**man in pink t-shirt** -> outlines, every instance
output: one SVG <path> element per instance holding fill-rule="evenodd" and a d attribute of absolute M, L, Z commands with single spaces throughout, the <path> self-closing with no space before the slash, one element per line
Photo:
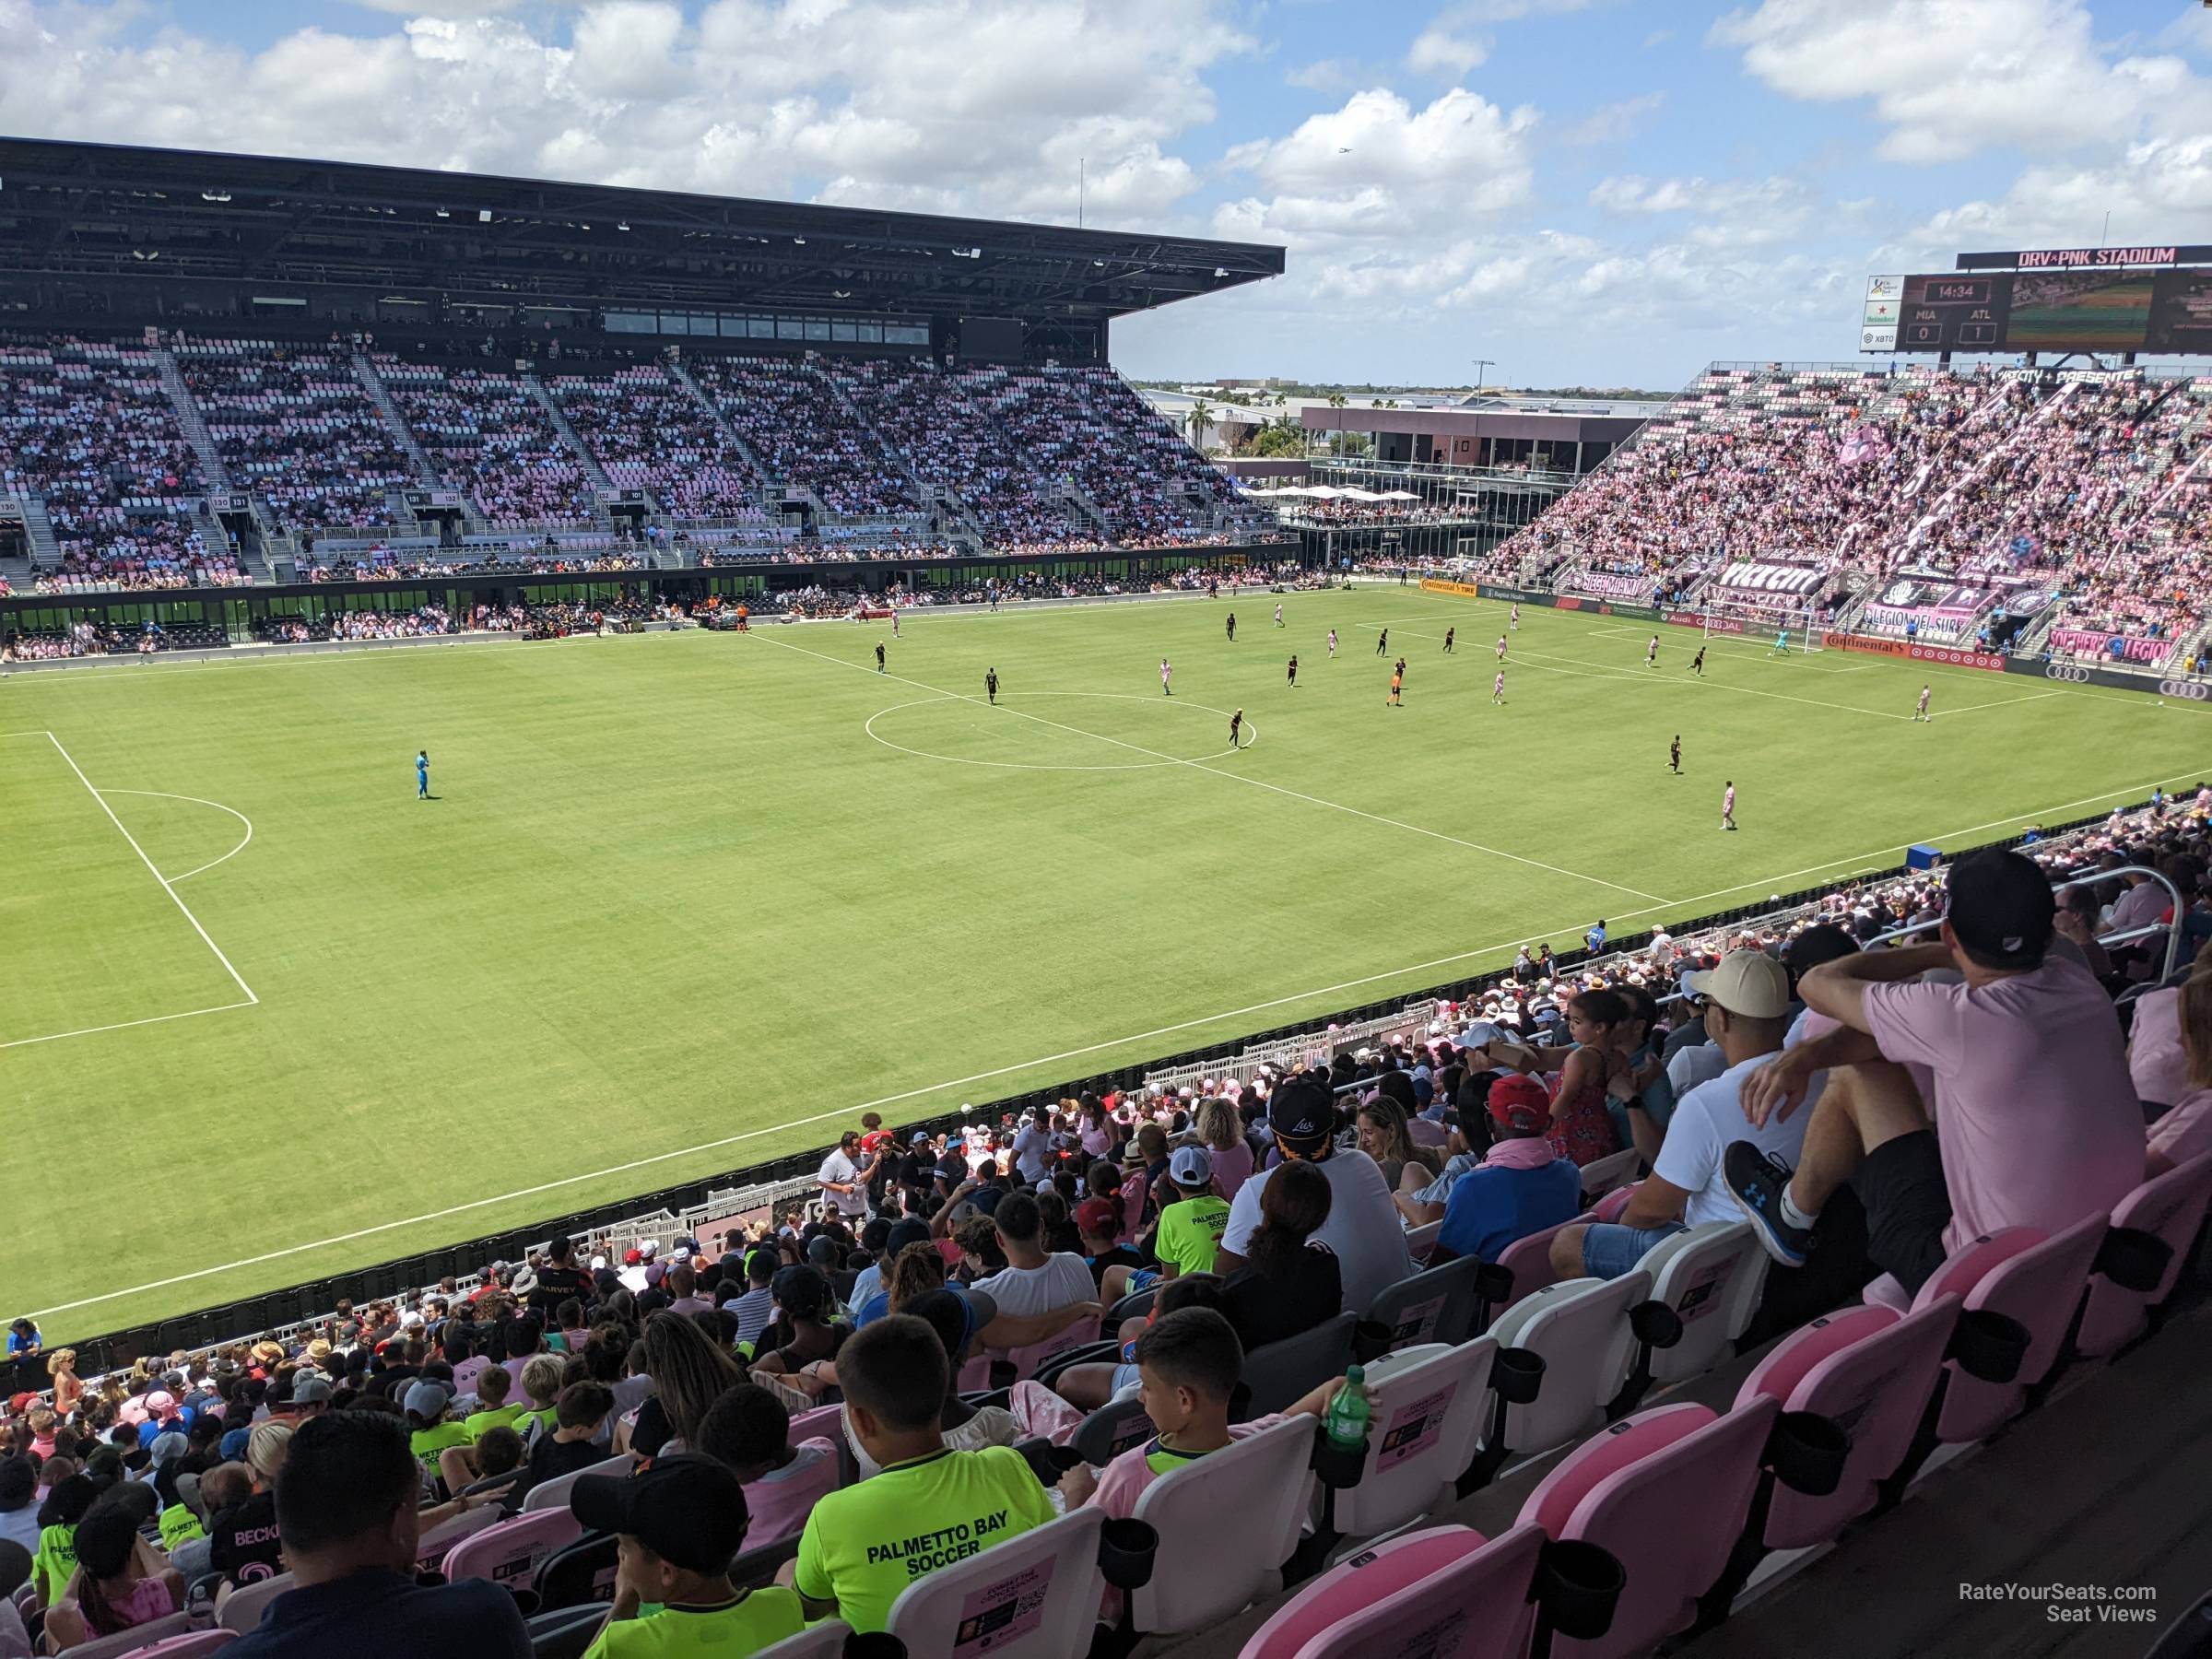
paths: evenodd
<path fill-rule="evenodd" d="M 1851 1181 L 1868 1210 L 1869 1256 L 1912 1293 L 1959 1246 L 2006 1226 L 2055 1230 L 2110 1209 L 2143 1179 L 2145 1138 L 2116 1016 L 2096 981 L 2071 960 L 2049 954 L 2055 908 L 2047 879 L 2030 860 L 2006 851 L 1966 858 L 1951 870 L 1941 945 L 1857 954 L 1818 966 L 1799 982 L 1807 1008 L 1839 1021 L 1842 1029 L 1801 1043 L 1753 1077 L 1744 1089 L 1745 1115 L 1755 1124 L 1796 1109 L 1806 1076 L 1822 1067 L 1853 1066 L 1855 1074 L 1818 1100 L 1794 1173 L 1747 1141 L 1733 1143 L 1724 1159 L 1729 1186 L 1771 1255 L 1790 1265 L 1801 1263 L 1813 1221 L 1835 1187 Z M 1924 1065 L 1933 1075 L 1933 1099 L 1924 1106 L 1901 1067 Z M 1963 984 L 1911 983 L 1924 971 L 1955 967 Z"/>

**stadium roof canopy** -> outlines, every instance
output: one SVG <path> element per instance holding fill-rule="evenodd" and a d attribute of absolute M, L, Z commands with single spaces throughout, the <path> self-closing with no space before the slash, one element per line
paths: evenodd
<path fill-rule="evenodd" d="M 1092 323 L 1281 274 L 1284 250 L 1265 245 L 358 164 L 0 137 L 0 276 L 42 283 L 184 281 L 429 290 L 509 305 L 695 304 Z"/>

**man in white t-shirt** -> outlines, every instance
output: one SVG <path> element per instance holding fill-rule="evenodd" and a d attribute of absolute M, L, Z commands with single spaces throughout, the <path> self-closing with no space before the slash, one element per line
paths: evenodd
<path fill-rule="evenodd" d="M 1724 957 L 1717 970 L 1685 975 L 1685 990 L 1702 1002 L 1708 1033 L 1726 1063 L 1724 1071 L 1678 1099 L 1650 1176 L 1640 1183 L 1616 1222 L 1570 1226 L 1554 1234 L 1550 1253 L 1553 1270 L 1560 1277 L 1618 1277 L 1633 1270 L 1645 1252 L 1678 1231 L 1711 1221 L 1734 1222 L 1740 1215 L 1722 1169 L 1729 1143 L 1748 1137 L 1764 1152 L 1794 1164 L 1809 1114 L 1802 1112 L 1748 1132 L 1739 1100 L 1745 1080 L 1782 1052 L 1789 1027 L 1790 984 L 1784 966 L 1759 950 L 1735 950 Z M 1817 1073 L 1807 1086 L 1815 1099 L 1825 1079 Z M 1627 1109 L 1641 1112 L 1641 1100 L 1631 1098 Z"/>
<path fill-rule="evenodd" d="M 1046 1178 L 1051 1169 L 1053 1147 L 1049 1109 L 1041 1104 L 1036 1107 L 1016 1134 L 1011 1147 L 1014 1163 L 1023 1183 L 1033 1185 Z"/>
<path fill-rule="evenodd" d="M 840 1146 L 824 1159 L 818 1175 L 824 1208 L 848 1219 L 865 1218 L 868 1206 L 866 1185 L 868 1168 L 864 1166 L 860 1133 L 849 1130 L 841 1136 Z"/>
<path fill-rule="evenodd" d="M 1335 1148 L 1336 1112 L 1329 1088 L 1311 1075 L 1300 1075 L 1280 1084 L 1269 1100 L 1269 1124 L 1284 1159 L 1313 1162 L 1330 1181 L 1333 1197 L 1328 1219 L 1312 1234 L 1312 1242 L 1327 1247 L 1339 1258 L 1345 1309 L 1364 1314 L 1376 1293 L 1414 1272 L 1404 1227 L 1383 1172 L 1364 1151 Z M 1273 1171 L 1261 1171 L 1246 1181 L 1237 1193 L 1216 1258 L 1215 1272 L 1226 1278 L 1242 1265 L 1261 1220 L 1261 1198 Z"/>
<path fill-rule="evenodd" d="M 1008 1193 L 993 1210 L 992 1218 L 1009 1266 L 975 1281 L 972 1288 L 988 1296 L 1000 1313 L 1020 1318 L 1048 1314 L 1077 1304 L 1097 1301 L 1097 1286 L 1083 1257 L 1071 1253 L 1047 1253 L 1042 1245 L 1042 1217 L 1035 1197 L 1025 1190 Z"/>

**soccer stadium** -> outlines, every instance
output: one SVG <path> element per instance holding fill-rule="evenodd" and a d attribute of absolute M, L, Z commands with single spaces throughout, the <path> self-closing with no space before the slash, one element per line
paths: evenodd
<path fill-rule="evenodd" d="M 1122 341 L 1229 330 L 1299 275 L 1301 241 L 1006 203 L 996 218 L 675 187 L 582 160 L 571 177 L 54 136 L 0 137 L 0 1088 L 11 1108 L 0 1495 L 0 1659 L 373 1654 L 966 1659 L 2212 1654 L 2212 1518 L 2202 1400 L 2212 1328 L 2212 371 L 2201 361 L 2212 246 L 2192 245 L 1958 247 L 1947 265 L 1851 268 L 1826 283 L 1837 361 L 1771 358 L 1748 325 L 1664 392 L 1314 394 L 1137 382 Z"/>

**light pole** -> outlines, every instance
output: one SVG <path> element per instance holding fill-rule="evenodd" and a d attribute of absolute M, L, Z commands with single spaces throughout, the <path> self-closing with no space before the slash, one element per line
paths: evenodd
<path fill-rule="evenodd" d="M 1496 366 L 1497 360 L 1486 359 L 1472 359 L 1477 370 L 1477 378 L 1475 390 L 1478 392 L 1482 389 L 1485 372 L 1488 367 Z"/>

